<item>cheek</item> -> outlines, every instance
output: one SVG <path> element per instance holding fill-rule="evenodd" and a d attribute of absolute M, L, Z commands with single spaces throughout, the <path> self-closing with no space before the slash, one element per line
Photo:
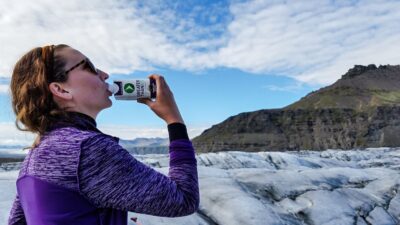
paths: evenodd
<path fill-rule="evenodd" d="M 103 101 L 105 96 L 107 93 L 104 86 L 104 83 L 102 82 L 97 81 L 97 82 L 92 83 L 88 96 L 89 96 L 91 97 L 92 98 L 87 100 L 91 101 Z"/>
<path fill-rule="evenodd" d="M 96 99 L 100 97 L 101 93 L 99 93 L 103 91 L 102 83 L 98 81 L 91 79 L 82 79 L 81 82 L 77 83 L 74 89 L 75 95 L 75 97 L 82 100 L 86 102 L 95 101 L 96 101 Z"/>
<path fill-rule="evenodd" d="M 85 79 L 83 83 L 84 84 L 83 87 L 90 90 L 90 91 L 94 93 L 99 91 L 102 90 L 104 84 L 96 77 L 92 75 L 91 76 L 93 77 L 88 77 L 88 79 Z"/>
<path fill-rule="evenodd" d="M 97 93 L 97 94 L 105 92 L 104 91 L 104 84 L 101 82 L 97 82 L 95 86 L 93 87 L 93 91 Z"/>

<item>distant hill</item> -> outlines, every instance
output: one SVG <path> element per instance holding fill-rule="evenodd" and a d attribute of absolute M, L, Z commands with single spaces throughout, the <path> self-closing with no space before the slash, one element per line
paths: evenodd
<path fill-rule="evenodd" d="M 126 140 L 120 139 L 119 144 L 120 144 L 126 147 L 149 147 L 168 146 L 169 144 L 169 139 L 167 138 L 160 138 L 156 137 L 158 138 L 137 138 L 133 140 Z"/>
<path fill-rule="evenodd" d="M 119 144 L 126 149 L 132 154 L 167 154 L 169 149 L 169 138 L 137 138 L 133 140 L 126 140 L 120 139 Z M 22 149 L 29 146 L 11 145 L 0 145 L 0 159 L 5 158 L 18 158 L 18 161 L 22 160 L 27 154 L 28 150 L 23 151 Z"/>
<path fill-rule="evenodd" d="M 167 138 L 137 138 L 133 140 L 124 140 L 120 139 L 119 144 L 126 149 L 132 154 L 141 154 L 139 155 L 148 154 L 167 154 L 169 149 L 169 139 Z"/>
<path fill-rule="evenodd" d="M 400 109 L 400 65 L 393 66 L 387 65 L 377 67 L 373 65 L 364 66 L 356 65 L 345 74 L 338 81 L 331 85 L 310 93 L 295 103 L 281 109 L 262 110 L 243 113 L 233 116 L 203 132 L 200 136 L 193 138 L 193 144 L 198 152 L 211 152 L 236 150 L 251 151 L 291 150 L 308 149 L 318 150 L 331 149 L 346 149 L 387 146 L 389 147 L 400 146 Z"/>

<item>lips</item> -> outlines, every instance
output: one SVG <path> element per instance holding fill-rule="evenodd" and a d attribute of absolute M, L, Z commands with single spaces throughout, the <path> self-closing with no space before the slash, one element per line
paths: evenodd
<path fill-rule="evenodd" d="M 112 92 L 110 91 L 108 87 L 109 87 L 109 84 L 107 83 L 105 83 L 105 87 L 106 91 L 108 94 L 108 96 L 112 96 Z"/>

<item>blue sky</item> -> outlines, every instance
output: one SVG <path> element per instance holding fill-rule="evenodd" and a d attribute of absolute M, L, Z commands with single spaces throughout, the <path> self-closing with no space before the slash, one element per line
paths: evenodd
<path fill-rule="evenodd" d="M 114 79 L 144 78 L 153 72 L 164 75 L 173 92 L 189 130 L 190 137 L 194 137 L 210 126 L 238 113 L 285 106 L 299 99 L 309 92 L 332 83 L 356 64 L 399 64 L 400 40 L 400 1 L 375 1 L 280 1 L 276 0 L 250 1 L 239 0 L 225 1 L 163 1 L 159 0 L 137 1 L 126 1 L 98 0 L 58 2 L 48 0 L 26 1 L 12 1 L 0 0 L 0 29 L 2 33 L 0 37 L 0 123 L 1 143 L 13 143 L 26 139 L 28 143 L 33 137 L 14 130 L 12 122 L 14 118 L 10 105 L 8 86 L 13 65 L 22 54 L 34 47 L 56 43 L 65 43 L 79 50 L 90 58 L 96 66 L 110 73 L 110 82 Z M 166 137 L 165 124 L 144 105 L 129 101 L 113 101 L 113 106 L 103 111 L 97 118 L 99 127 L 105 132 L 127 139 L 138 137 Z"/>

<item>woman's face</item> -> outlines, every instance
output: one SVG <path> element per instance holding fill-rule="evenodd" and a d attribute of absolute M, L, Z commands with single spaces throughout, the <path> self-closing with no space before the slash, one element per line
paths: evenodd
<path fill-rule="evenodd" d="M 112 103 L 109 97 L 112 93 L 107 89 L 107 85 L 105 81 L 109 77 L 108 74 L 98 69 L 96 74 L 86 61 L 82 61 L 87 57 L 73 48 L 67 47 L 56 53 L 59 54 L 66 60 L 65 71 L 68 71 L 68 80 L 63 84 L 63 89 L 69 93 L 70 99 L 67 100 L 66 105 L 69 106 L 69 111 L 75 111 L 87 114 L 95 119 L 98 113 L 103 109 L 110 107 Z"/>

